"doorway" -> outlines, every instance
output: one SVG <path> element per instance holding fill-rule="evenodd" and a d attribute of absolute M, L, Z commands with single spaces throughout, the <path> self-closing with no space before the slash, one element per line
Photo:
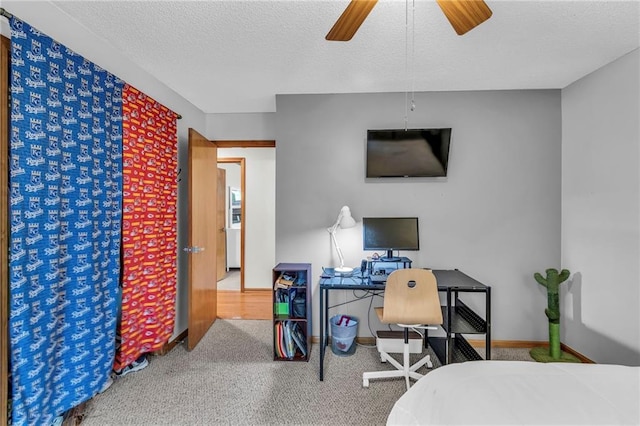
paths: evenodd
<path fill-rule="evenodd" d="M 245 222 L 245 185 L 245 157 L 232 157 L 224 158 L 218 157 L 218 168 L 225 170 L 226 186 L 223 190 L 225 203 L 225 226 L 226 260 L 225 275 L 218 283 L 218 290 L 224 290 L 244 292 L 244 272 Z"/>
<path fill-rule="evenodd" d="M 230 264 L 230 272 L 238 276 L 239 283 L 235 285 L 234 290 L 225 290 L 226 286 L 225 280 L 218 282 L 218 317 L 230 319 L 268 319 L 272 317 L 271 276 L 272 260 L 268 260 L 270 256 L 264 256 L 264 245 L 270 241 L 269 235 L 265 235 L 265 229 L 271 230 L 272 226 L 264 227 L 266 216 L 268 224 L 269 213 L 265 216 L 264 191 L 262 187 L 266 176 L 270 176 L 268 167 L 274 167 L 267 150 L 256 150 L 247 148 L 275 148 L 275 140 L 214 140 L 219 149 L 217 167 L 235 167 L 241 176 L 240 183 L 233 183 L 233 176 L 228 180 L 232 183 L 226 186 L 239 186 L 240 211 L 228 211 L 227 215 L 238 215 L 230 218 L 240 222 L 239 230 L 232 231 L 240 234 L 240 268 L 234 271 L 234 263 Z M 266 192 L 269 202 L 276 201 L 270 183 Z M 227 176 L 233 175 L 228 172 Z"/>

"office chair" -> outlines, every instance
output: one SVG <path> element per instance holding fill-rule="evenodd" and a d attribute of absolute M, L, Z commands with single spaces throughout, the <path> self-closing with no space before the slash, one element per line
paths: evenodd
<path fill-rule="evenodd" d="M 368 372 L 363 373 L 363 387 L 369 387 L 369 379 L 404 377 L 408 391 L 411 379 L 417 380 L 424 375 L 415 372 L 425 364 L 430 368 L 434 367 L 428 354 L 415 364 L 410 365 L 409 328 L 435 329 L 444 322 L 439 299 L 436 279 L 432 271 L 423 269 L 399 269 L 389 275 L 385 288 L 383 307 L 375 308 L 375 312 L 382 323 L 395 324 L 403 328 L 404 335 L 403 356 L 403 364 L 399 363 L 384 350 L 388 345 L 384 345 L 378 331 L 376 339 L 377 346 L 382 362 L 387 361 L 397 369 L 395 370 Z"/>

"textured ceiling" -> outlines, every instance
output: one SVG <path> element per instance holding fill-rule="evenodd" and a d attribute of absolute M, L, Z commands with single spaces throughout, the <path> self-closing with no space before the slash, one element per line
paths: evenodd
<path fill-rule="evenodd" d="M 515 1 L 485 0 L 494 13 L 488 21 L 463 36 L 457 36 L 435 2 L 430 0 L 409 0 L 409 20 L 405 0 L 380 0 L 353 39 L 347 43 L 325 41 L 324 37 L 346 6 L 349 0 L 227 1 L 51 1 L 54 5 L 118 49 L 126 56 L 206 113 L 266 112 L 275 111 L 275 94 L 382 92 L 561 88 L 640 46 L 640 1 Z"/>

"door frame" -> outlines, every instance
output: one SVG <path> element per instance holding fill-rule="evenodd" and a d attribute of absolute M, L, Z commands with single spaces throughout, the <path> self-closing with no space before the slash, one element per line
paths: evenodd
<path fill-rule="evenodd" d="M 245 165 L 246 159 L 243 157 L 225 157 L 221 158 L 219 156 L 216 163 L 233 164 L 240 164 L 240 176 L 241 182 L 240 186 L 241 196 L 241 206 L 240 239 L 240 292 L 245 292 L 245 287 L 244 282 L 245 276 L 244 264 L 245 258 L 245 218 L 246 214 L 245 185 Z"/>

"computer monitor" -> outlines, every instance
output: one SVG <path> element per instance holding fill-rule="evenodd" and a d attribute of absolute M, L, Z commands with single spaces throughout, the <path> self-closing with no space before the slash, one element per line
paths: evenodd
<path fill-rule="evenodd" d="M 363 250 L 385 250 L 387 255 L 379 259 L 385 261 L 396 261 L 399 259 L 393 256 L 393 250 L 402 250 L 415 251 L 419 250 L 418 217 L 365 217 L 363 220 Z"/>

